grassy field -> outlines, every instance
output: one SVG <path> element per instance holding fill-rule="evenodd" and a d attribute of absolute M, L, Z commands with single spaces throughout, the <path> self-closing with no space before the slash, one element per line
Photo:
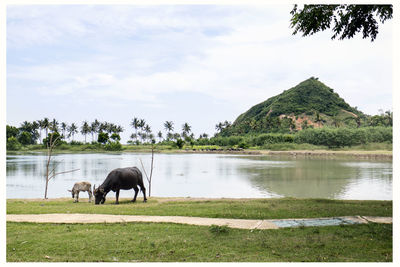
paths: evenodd
<path fill-rule="evenodd" d="M 379 262 L 392 261 L 392 226 L 375 224 L 329 227 L 309 227 L 274 230 L 243 230 L 239 229 L 157 223 L 93 224 L 43 224 L 21 223 L 7 223 L 7 252 L 6 261 L 11 262 L 95 262 L 99 261 L 110 262 L 234 262 L 320 262 Z"/>
<path fill-rule="evenodd" d="M 197 226 L 166 223 L 68 224 L 51 224 L 19 223 L 7 222 L 7 254 L 6 258 L 8 262 L 152 262 L 317 262 L 379 262 L 392 261 L 392 225 L 378 224 L 292 228 L 273 230 L 249 230 L 235 229 L 222 226 Z M 78 203 L 73 203 L 71 199 L 31 200 L 7 200 L 7 214 L 73 213 L 125 214 L 139 215 L 172 215 L 223 218 L 267 219 L 288 218 L 304 218 L 353 215 L 392 216 L 392 201 L 357 201 L 314 199 L 194 199 L 186 198 L 172 199 L 151 197 L 147 203 L 140 202 L 132 203 L 123 198 L 118 206 L 114 204 L 114 199 L 108 199 L 104 205 L 95 205 L 84 199 Z"/>
<path fill-rule="evenodd" d="M 82 198 L 79 203 L 73 203 L 73 200 L 64 198 L 49 200 L 29 200 L 7 199 L 7 214 L 17 214 L 64 213 L 88 213 L 134 215 L 163 215 L 188 216 L 222 218 L 260 219 L 291 218 L 308 218 L 361 215 L 364 216 L 392 216 L 392 201 L 368 201 L 346 200 L 312 199 L 279 198 L 275 199 L 199 199 L 181 198 L 177 199 L 159 198 L 155 198 L 151 197 L 147 203 L 142 203 L 142 198 L 138 197 L 137 203 L 131 203 L 129 199 L 121 199 L 119 205 L 114 205 L 115 199 L 108 198 L 104 205 L 96 205 L 87 202 L 87 199 Z"/>

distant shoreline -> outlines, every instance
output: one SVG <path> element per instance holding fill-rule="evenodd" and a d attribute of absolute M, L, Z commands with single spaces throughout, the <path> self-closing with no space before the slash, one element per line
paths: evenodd
<path fill-rule="evenodd" d="M 334 157 L 347 156 L 359 158 L 372 158 L 393 159 L 392 151 L 343 151 L 316 150 L 294 150 L 284 151 L 262 150 L 247 150 L 237 151 L 221 150 L 209 151 L 178 150 L 168 151 L 167 153 L 200 153 L 208 154 L 206 153 L 217 154 L 226 154 L 249 155 L 280 155 L 298 157 Z M 157 153 L 163 153 L 166 151 L 157 151 Z M 123 151 L 126 152 L 138 152 L 133 150 L 131 151 Z M 143 152 L 149 152 L 147 151 L 140 151 Z"/>
<path fill-rule="evenodd" d="M 159 150 L 155 149 L 154 153 L 162 153 L 171 154 L 176 153 L 185 154 L 222 154 L 245 155 L 262 155 L 281 156 L 304 157 L 344 157 L 365 158 L 369 159 L 373 158 L 382 159 L 393 159 L 393 151 L 381 150 L 370 151 L 360 150 L 339 150 L 335 151 L 329 150 L 289 150 L 285 151 L 265 150 L 248 150 L 250 149 L 241 150 L 219 149 L 213 150 L 201 149 L 203 150 L 184 149 L 180 150 L 176 149 L 168 150 L 163 149 Z M 119 151 L 87 150 L 77 151 L 63 150 L 55 150 L 54 153 L 57 154 L 91 153 L 150 153 L 151 149 L 127 149 Z M 6 155 L 24 154 L 41 152 L 45 153 L 47 150 L 30 150 L 28 151 L 8 151 Z"/>

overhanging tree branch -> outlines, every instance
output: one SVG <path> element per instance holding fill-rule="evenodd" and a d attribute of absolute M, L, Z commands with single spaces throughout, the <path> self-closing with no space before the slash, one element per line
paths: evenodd
<path fill-rule="evenodd" d="M 312 35 L 320 31 L 323 31 L 332 27 L 333 35 L 330 39 L 334 39 L 338 38 L 340 40 L 353 38 L 357 33 L 362 32 L 363 38 L 371 37 L 371 41 L 375 40 L 378 33 L 379 22 L 383 24 L 387 20 L 393 17 L 393 5 L 350 5 L 344 4 L 342 5 L 304 5 L 303 9 L 298 9 L 298 5 L 294 5 L 294 7 L 290 13 L 292 17 L 290 21 L 290 27 L 294 29 L 293 34 L 296 34 L 302 32 L 304 36 Z"/>

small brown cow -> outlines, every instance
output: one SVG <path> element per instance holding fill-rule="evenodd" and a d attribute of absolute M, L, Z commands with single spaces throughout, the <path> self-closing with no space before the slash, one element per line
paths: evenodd
<path fill-rule="evenodd" d="M 73 203 L 78 202 L 79 194 L 80 191 L 87 191 L 89 195 L 89 202 L 91 202 L 92 198 L 91 183 L 84 181 L 79 182 L 75 183 L 72 189 L 73 190 L 67 190 L 72 193 L 72 198 L 75 198 Z"/>

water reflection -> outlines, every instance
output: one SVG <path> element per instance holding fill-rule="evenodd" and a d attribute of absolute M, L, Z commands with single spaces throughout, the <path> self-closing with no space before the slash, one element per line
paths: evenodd
<path fill-rule="evenodd" d="M 320 198 L 371 199 L 392 199 L 392 162 L 350 162 L 342 160 L 310 159 L 303 159 L 294 161 L 288 158 L 288 161 L 278 165 L 268 163 L 272 158 L 264 158 L 265 162 L 264 166 L 250 165 L 241 167 L 242 173 L 253 173 L 249 178 L 252 184 L 262 190 L 284 196 L 303 198 L 305 197 Z"/>
<path fill-rule="evenodd" d="M 392 161 L 382 161 L 323 159 L 295 159 L 286 157 L 248 156 L 210 154 L 156 154 L 153 176 L 152 195 L 158 196 L 203 197 L 273 197 L 286 196 L 302 198 L 373 199 L 392 199 Z M 112 169 L 120 167 L 137 166 L 142 169 L 140 159 L 148 171 L 150 166 L 151 155 L 142 153 L 112 153 L 108 154 L 57 154 L 54 158 L 58 172 L 74 169 L 80 169 L 76 172 L 68 173 L 57 176 L 50 182 L 49 197 L 70 197 L 68 191 L 76 181 L 86 180 L 97 185 L 101 184 Z M 7 157 L 7 198 L 38 198 L 43 197 L 44 193 L 46 155 L 42 154 L 34 155 L 16 155 Z M 121 197 L 132 197 L 133 192 L 121 191 Z"/>

